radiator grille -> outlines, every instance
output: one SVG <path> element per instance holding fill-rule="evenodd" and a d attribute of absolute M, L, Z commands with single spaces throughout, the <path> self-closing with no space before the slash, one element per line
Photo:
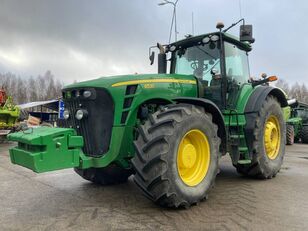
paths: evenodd
<path fill-rule="evenodd" d="M 97 157 L 101 156 L 108 151 L 110 143 L 114 116 L 114 104 L 111 96 L 105 89 L 97 88 L 86 89 L 82 88 L 83 89 L 66 89 L 63 93 L 65 97 L 66 92 L 70 91 L 71 98 L 64 98 L 65 109 L 69 111 L 70 115 L 69 119 L 60 121 L 58 126 L 65 127 L 69 127 L 74 128 L 77 132 L 77 134 L 83 136 L 84 140 L 84 144 L 83 151 L 86 155 L 91 156 Z M 75 116 L 77 109 L 84 109 L 88 111 L 88 117 L 80 120 L 76 120 Z M 76 97 L 76 92 L 84 92 L 85 90 L 89 90 L 92 92 L 92 96 L 87 99 L 82 97 L 82 94 L 77 94 L 81 96 L 77 96 Z"/>

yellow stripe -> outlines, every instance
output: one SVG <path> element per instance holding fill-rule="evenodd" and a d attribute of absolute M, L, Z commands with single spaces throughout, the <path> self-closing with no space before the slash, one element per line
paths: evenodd
<path fill-rule="evenodd" d="M 148 79 L 146 80 L 134 80 L 122 82 L 119 82 L 112 85 L 112 87 L 115 87 L 127 85 L 143 84 L 150 83 L 179 83 L 192 84 L 196 84 L 196 80 L 177 79 Z"/>

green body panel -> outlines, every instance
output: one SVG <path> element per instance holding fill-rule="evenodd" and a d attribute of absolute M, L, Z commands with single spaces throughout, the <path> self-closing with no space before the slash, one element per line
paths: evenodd
<path fill-rule="evenodd" d="M 11 162 L 25 167 L 39 173 L 49 171 L 75 167 L 79 166 L 79 157 L 81 153 L 80 149 L 83 145 L 83 138 L 79 136 L 76 136 L 76 132 L 72 129 L 41 127 L 37 128 L 29 129 L 23 132 L 13 133 L 8 135 L 8 138 L 13 141 L 18 141 L 18 146 L 10 149 L 10 154 Z"/>
<path fill-rule="evenodd" d="M 165 100 L 171 102 L 173 98 L 186 96 L 187 97 L 197 97 L 197 87 L 195 77 L 191 75 L 163 74 L 151 74 L 141 75 L 137 74 L 135 75 L 129 75 L 105 77 L 93 80 L 78 83 L 67 86 L 65 89 L 73 89 L 81 87 L 95 87 L 104 88 L 108 90 L 114 100 L 115 108 L 114 126 L 121 126 L 121 116 L 123 111 L 129 111 L 128 117 L 126 125 L 131 126 L 135 125 L 136 114 L 140 105 L 148 100 L 157 99 Z M 125 95 L 127 85 L 134 85 L 137 81 L 141 81 L 134 95 Z M 130 108 L 123 110 L 123 103 L 126 97 L 130 97 L 134 96 L 132 104 Z M 183 80 L 194 81 L 196 84 L 179 83 L 173 82 L 150 82 L 160 79 L 173 81 L 176 80 L 181 81 Z M 124 85 L 117 86 L 114 84 L 122 84 Z M 145 83 L 141 82 L 145 80 L 149 81 Z"/>
<path fill-rule="evenodd" d="M 231 154 L 231 158 L 235 154 L 231 144 L 235 142 L 239 144 L 238 150 L 241 157 L 241 161 L 245 161 L 241 164 L 250 163 L 248 150 L 245 139 L 244 128 L 246 124 L 246 120 L 244 114 L 246 106 L 250 96 L 256 88 L 254 88 L 249 84 L 244 84 L 239 91 L 237 98 L 235 107 L 228 110 L 223 111 L 225 124 L 227 128 L 227 132 L 229 133 L 230 141 L 227 148 L 228 152 Z"/>
<path fill-rule="evenodd" d="M 61 152 L 54 148 L 54 142 L 52 137 L 60 137 L 73 136 L 67 134 L 68 130 L 59 130 L 59 128 L 50 128 L 46 131 L 39 128 L 34 128 L 32 134 L 25 134 L 21 132 L 13 134 L 8 137 L 10 140 L 19 142 L 19 146 L 10 150 L 12 162 L 29 168 L 37 172 L 54 170 L 71 167 L 87 168 L 94 167 L 104 167 L 114 162 L 125 168 L 129 168 L 130 164 L 129 159 L 134 156 L 133 138 L 133 130 L 137 122 L 137 113 L 140 105 L 150 100 L 159 100 L 166 103 L 172 103 L 172 99 L 179 97 L 197 97 L 197 84 L 194 76 L 190 75 L 183 75 L 149 74 L 147 75 L 133 75 L 110 77 L 103 77 L 98 79 L 78 83 L 67 86 L 65 89 L 75 89 L 81 87 L 99 87 L 107 89 L 113 98 L 114 104 L 114 122 L 111 137 L 111 141 L 108 152 L 99 158 L 86 156 L 81 150 L 81 140 L 69 138 L 69 142 L 76 147 L 72 153 L 69 149 L 65 150 L 68 144 L 62 146 Z M 45 147 L 44 152 L 32 152 L 32 150 L 24 150 L 22 146 L 30 142 L 34 146 L 38 139 L 45 143 L 36 144 Z M 132 84 L 138 84 L 138 87 L 134 95 L 125 95 L 126 87 Z M 134 97 L 132 104 L 129 108 L 123 109 L 123 104 L 125 97 L 130 97 Z M 125 124 L 121 124 L 121 115 L 123 111 L 129 111 L 127 119 Z M 39 158 L 43 156 L 45 161 L 39 163 Z M 59 163 L 55 160 L 61 160 L 61 158 L 65 158 Z M 70 132 L 76 133 L 70 128 Z M 68 151 L 72 155 L 67 155 Z M 76 154 L 78 158 L 78 162 L 76 159 Z"/>

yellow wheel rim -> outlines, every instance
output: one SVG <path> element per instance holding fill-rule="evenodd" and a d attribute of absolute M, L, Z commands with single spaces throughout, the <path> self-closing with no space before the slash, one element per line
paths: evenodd
<path fill-rule="evenodd" d="M 264 137 L 264 141 L 265 151 L 269 159 L 273 160 L 278 156 L 280 147 L 281 137 L 280 139 L 281 133 L 280 128 L 279 121 L 277 117 L 273 115 L 271 115 L 267 120 L 265 124 Z"/>
<path fill-rule="evenodd" d="M 178 148 L 177 159 L 177 167 L 179 175 L 181 179 L 186 185 L 191 186 L 195 186 L 199 184 L 203 180 L 207 173 L 209 168 L 210 162 L 210 146 L 207 138 L 205 134 L 201 131 L 197 129 L 195 129 L 187 132 L 183 137 L 180 143 Z"/>

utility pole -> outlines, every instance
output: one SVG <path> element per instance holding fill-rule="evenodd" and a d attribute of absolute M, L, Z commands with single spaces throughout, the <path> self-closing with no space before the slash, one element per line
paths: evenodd
<path fill-rule="evenodd" d="M 175 34 L 175 41 L 177 41 L 177 36 L 178 32 L 177 29 L 176 12 L 176 7 L 179 0 L 175 0 L 174 2 L 166 0 L 163 0 L 163 2 L 157 4 L 160 6 L 162 6 L 167 4 L 171 4 L 173 7 L 173 13 L 171 25 L 169 38 L 169 42 L 170 44 L 172 30 L 173 26 L 173 21 L 175 25 L 175 27 L 174 25 L 175 31 L 174 30 Z"/>

